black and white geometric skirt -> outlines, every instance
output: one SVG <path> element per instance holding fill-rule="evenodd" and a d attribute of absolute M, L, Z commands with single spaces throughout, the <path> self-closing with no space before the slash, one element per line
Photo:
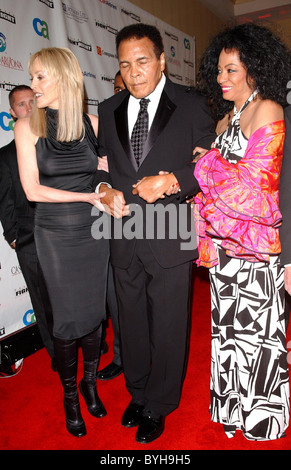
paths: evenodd
<path fill-rule="evenodd" d="M 286 344 L 284 270 L 280 268 L 277 255 L 272 258 L 270 263 L 252 263 L 243 260 L 227 257 L 224 250 L 217 246 L 220 264 L 210 269 L 210 277 L 212 312 L 211 383 L 211 398 L 210 411 L 212 421 L 222 423 L 228 437 L 233 437 L 236 430 L 241 430 L 248 440 L 271 440 L 283 437 L 289 423 L 290 404 L 289 399 L 289 375 Z"/>

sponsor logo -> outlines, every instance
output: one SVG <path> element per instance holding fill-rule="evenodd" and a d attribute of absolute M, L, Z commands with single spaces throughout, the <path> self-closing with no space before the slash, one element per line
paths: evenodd
<path fill-rule="evenodd" d="M 30 310 L 26 311 L 23 317 L 23 322 L 25 326 L 31 325 L 31 324 L 36 322 L 36 320 L 34 312 L 32 309 L 28 309 Z"/>
<path fill-rule="evenodd" d="M 13 276 L 18 275 L 22 273 L 20 266 L 12 266 L 11 271 L 11 273 Z"/>
<path fill-rule="evenodd" d="M 63 10 L 68 19 L 69 18 L 79 23 L 87 23 L 89 18 L 88 18 L 87 14 L 80 10 L 75 9 L 63 2 L 62 3 Z"/>
<path fill-rule="evenodd" d="M 87 99 L 86 97 L 85 102 L 87 105 L 88 106 L 96 106 L 94 107 L 98 108 L 99 102 L 99 100 L 88 98 Z"/>
<path fill-rule="evenodd" d="M 112 34 L 117 35 L 118 31 L 118 30 L 107 24 L 101 22 L 97 20 L 95 20 L 95 25 L 100 28 L 105 30 Z"/>
<path fill-rule="evenodd" d="M 96 75 L 90 72 L 84 71 L 83 74 L 84 78 L 85 77 L 96 79 Z"/>
<path fill-rule="evenodd" d="M 17 84 L 13 84 L 4 82 L 1 83 L 0 81 L 0 90 L 4 90 L 8 92 L 10 92 L 16 85 Z"/>
<path fill-rule="evenodd" d="M 14 121 L 12 118 L 10 113 L 6 112 L 0 112 L 0 128 L 5 131 L 13 131 L 15 122 Z"/>
<path fill-rule="evenodd" d="M 105 5 L 113 9 L 117 10 L 117 6 L 110 2 L 111 1 L 105 0 L 98 0 L 100 3 Z"/>
<path fill-rule="evenodd" d="M 6 56 L 2 56 L 0 59 L 0 66 L 6 67 L 11 69 L 16 70 L 22 71 L 24 70 L 21 62 L 17 59 L 15 59 L 11 57 Z"/>
<path fill-rule="evenodd" d="M 110 77 L 103 75 L 102 77 L 101 75 L 101 80 L 104 81 L 109 82 L 113 84 L 114 84 L 114 79 L 115 81 L 114 77 Z"/>
<path fill-rule="evenodd" d="M 101 56 L 108 56 L 106 57 L 117 59 L 117 54 L 115 53 L 110 52 L 103 50 L 100 46 L 96 46 L 97 54 Z"/>
<path fill-rule="evenodd" d="M 181 81 L 183 81 L 183 77 L 181 75 L 177 74 L 169 73 L 169 76 L 173 78 L 174 79 Z"/>
<path fill-rule="evenodd" d="M 16 290 L 15 291 L 15 296 L 18 297 L 19 297 L 27 293 L 28 293 L 28 288 L 26 287 L 22 287 L 24 288 L 20 288 Z"/>
<path fill-rule="evenodd" d="M 194 68 L 194 63 L 190 61 L 184 59 L 184 63 L 189 66 L 189 67 Z"/>
<path fill-rule="evenodd" d="M 40 2 L 44 4 L 48 7 L 50 8 L 54 8 L 54 2 L 51 0 L 39 0 Z"/>
<path fill-rule="evenodd" d="M 179 40 L 177 36 L 172 33 L 165 31 L 165 35 L 171 38 L 171 40 L 178 42 Z"/>
<path fill-rule="evenodd" d="M 191 50 L 189 49 L 191 49 L 191 45 L 189 39 L 185 38 L 184 39 L 184 45 L 185 49 Z"/>
<path fill-rule="evenodd" d="M 68 40 L 70 43 L 71 44 L 79 47 L 90 52 L 92 52 L 92 45 L 90 44 L 85 43 L 85 42 L 78 39 L 79 40 L 76 40 L 72 38 L 68 37 Z"/>
<path fill-rule="evenodd" d="M 40 36 L 46 39 L 49 39 L 49 35 L 48 24 L 44 21 L 38 18 L 34 18 L 32 23 L 33 25 L 34 31 Z"/>
<path fill-rule="evenodd" d="M 6 49 L 6 38 L 0 31 L 0 52 L 4 52 Z"/>
<path fill-rule="evenodd" d="M 173 57 L 167 57 L 167 62 L 175 66 L 180 67 L 181 67 L 181 63 L 180 60 L 177 59 Z"/>
<path fill-rule="evenodd" d="M 0 19 L 6 20 L 7 21 L 13 24 L 16 24 L 16 20 L 15 16 L 0 9 Z"/>
<path fill-rule="evenodd" d="M 141 22 L 141 18 L 137 15 L 130 11 L 126 10 L 123 8 L 121 8 L 121 13 L 122 13 L 128 16 L 132 19 L 138 22 Z"/>

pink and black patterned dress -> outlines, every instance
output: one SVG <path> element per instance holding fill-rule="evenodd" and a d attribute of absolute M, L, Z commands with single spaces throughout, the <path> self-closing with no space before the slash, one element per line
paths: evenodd
<path fill-rule="evenodd" d="M 273 122 L 258 129 L 247 140 L 238 126 L 241 114 L 252 98 L 253 94 L 238 113 L 236 112 L 227 130 L 217 137 L 214 148 L 197 162 L 194 175 L 199 182 L 202 192 L 196 196 L 194 210 L 198 238 L 199 254 L 198 265 L 210 267 L 210 277 L 212 312 L 211 395 L 210 413 L 212 421 L 222 423 L 228 437 L 233 437 L 237 429 L 241 430 L 246 438 L 252 440 L 270 440 L 283 437 L 289 422 L 289 376 L 286 343 L 284 272 L 279 263 L 280 244 L 278 228 L 282 222 L 278 204 L 278 191 L 285 131 L 284 121 Z"/>

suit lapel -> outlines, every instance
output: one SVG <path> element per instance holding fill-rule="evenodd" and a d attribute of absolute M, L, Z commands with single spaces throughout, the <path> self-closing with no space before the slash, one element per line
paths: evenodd
<path fill-rule="evenodd" d="M 176 105 L 171 101 L 163 89 L 158 108 L 145 144 L 140 164 L 141 165 L 144 160 L 151 150 L 160 134 L 166 126 L 175 109 L 176 109 Z"/>
<path fill-rule="evenodd" d="M 167 124 L 172 114 L 176 110 L 176 105 L 173 103 L 164 89 L 162 93 L 155 117 L 146 141 L 140 165 L 148 155 L 155 143 L 157 139 Z M 127 110 L 128 109 L 129 93 L 115 111 L 115 120 L 118 137 L 124 150 L 135 170 L 137 173 L 138 169 L 133 152 L 129 136 Z"/>
<path fill-rule="evenodd" d="M 128 118 L 127 113 L 129 97 L 129 93 L 125 98 L 120 105 L 115 111 L 115 122 L 118 136 L 125 153 L 129 159 L 133 166 L 136 171 L 138 171 L 138 169 L 134 155 L 132 150 L 131 143 L 129 138 L 128 123 Z"/>

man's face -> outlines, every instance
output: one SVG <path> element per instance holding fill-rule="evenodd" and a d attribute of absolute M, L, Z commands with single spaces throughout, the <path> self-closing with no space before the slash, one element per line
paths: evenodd
<path fill-rule="evenodd" d="M 155 55 L 153 42 L 149 38 L 145 37 L 146 38 L 138 39 L 134 38 L 121 41 L 118 51 L 120 70 L 123 80 L 127 88 L 132 95 L 139 99 L 147 96 L 154 91 L 160 80 L 165 67 L 165 58 L 163 52 L 158 59 Z"/>
<path fill-rule="evenodd" d="M 114 84 L 114 94 L 116 94 L 121 91 L 125 89 L 125 87 L 124 83 L 120 74 L 116 76 Z"/>
<path fill-rule="evenodd" d="M 34 101 L 34 95 L 32 91 L 33 90 L 23 90 L 21 91 L 15 91 L 13 95 L 13 103 L 11 108 L 10 109 L 11 116 L 15 119 L 26 117 L 28 117 L 31 115 Z"/>

